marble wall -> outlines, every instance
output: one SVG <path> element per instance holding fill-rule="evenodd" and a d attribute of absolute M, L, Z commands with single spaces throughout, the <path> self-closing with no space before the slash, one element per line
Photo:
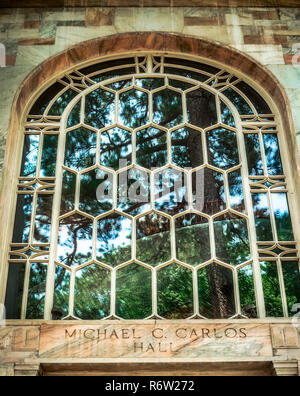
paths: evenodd
<path fill-rule="evenodd" d="M 47 58 L 79 42 L 118 33 L 140 31 L 162 31 L 180 33 L 214 40 L 245 52 L 267 67 L 270 71 L 274 73 L 286 90 L 291 103 L 297 137 L 300 151 L 300 68 L 291 63 L 295 54 L 300 51 L 300 8 L 234 8 L 212 7 L 136 8 L 86 8 L 46 9 L 0 9 L 0 43 L 4 44 L 6 49 L 6 67 L 0 68 L 0 87 L 1 91 L 0 114 L 0 173 L 2 167 L 11 105 L 18 88 L 27 75 L 38 65 Z"/>

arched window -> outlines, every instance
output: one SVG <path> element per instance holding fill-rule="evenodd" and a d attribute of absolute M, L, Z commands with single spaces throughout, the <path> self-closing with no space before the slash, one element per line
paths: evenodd
<path fill-rule="evenodd" d="M 261 95 L 241 78 L 215 65 L 201 63 L 194 59 L 141 53 L 136 56 L 119 57 L 76 69 L 62 76 L 42 93 L 31 107 L 24 126 L 24 148 L 19 180 L 14 230 L 10 251 L 6 306 L 8 318 L 37 319 L 44 317 L 45 309 L 63 318 L 94 319 L 118 318 L 123 319 L 163 318 L 168 319 L 252 317 L 291 316 L 293 304 L 300 301 L 299 266 L 288 201 L 288 187 L 278 141 L 279 127 L 277 118 Z"/>

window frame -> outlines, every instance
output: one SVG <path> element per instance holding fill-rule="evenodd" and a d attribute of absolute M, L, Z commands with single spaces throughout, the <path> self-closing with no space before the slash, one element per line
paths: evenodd
<path fill-rule="evenodd" d="M 218 62 L 195 56 L 184 56 L 185 58 L 212 65 L 228 71 L 241 78 L 252 87 L 257 90 L 266 101 L 270 107 L 275 117 L 275 121 L 278 127 L 278 135 L 279 145 L 282 155 L 282 161 L 287 184 L 289 186 L 288 197 L 293 228 L 296 242 L 299 243 L 299 232 L 297 228 L 297 216 L 292 215 L 299 212 L 295 200 L 295 182 L 292 178 L 291 165 L 283 131 L 281 116 L 276 106 L 263 89 L 263 88 L 237 71 L 232 69 L 226 65 L 222 65 Z M 263 293 L 262 289 L 259 285 L 261 277 L 260 272 L 260 267 L 254 266 L 255 270 L 254 280 L 256 279 L 257 286 L 255 289 L 257 293 L 259 319 L 265 317 L 265 309 L 263 301 Z M 47 87 L 51 86 L 54 81 L 75 69 L 76 68 L 72 67 L 59 74 L 40 89 L 39 89 L 28 103 L 26 109 L 30 108 L 36 99 Z M 61 125 L 66 121 L 73 103 L 79 98 L 77 97 L 66 107 L 61 121 Z M 45 319 L 51 320 L 51 314 L 52 304 L 50 304 L 49 293 L 46 304 Z M 247 165 L 245 150 L 241 150 L 244 146 L 240 140 L 244 138 L 241 132 L 238 136 L 241 155 L 242 155 Z M 239 118 L 237 110 L 231 108 L 230 102 L 225 96 L 221 98 L 228 105 L 229 105 L 237 121 Z M 113 56 L 101 57 L 101 61 L 115 59 L 122 57 L 128 57 L 128 54 L 121 54 L 123 55 Z M 76 66 L 77 69 L 96 63 L 94 59 Z M 249 227 L 251 233 L 255 232 L 255 225 L 251 223 L 250 218 L 255 218 L 249 214 Z M 254 244 L 251 243 L 253 251 L 253 261 L 255 260 L 257 248 L 255 241 Z M 138 56 L 153 54 L 153 51 L 145 51 L 138 53 Z M 250 197 L 244 182 L 245 195 L 246 201 Z M 183 55 L 176 53 L 170 55 L 182 59 Z M 13 221 L 10 224 L 10 230 L 8 234 L 12 235 Z M 22 148 L 19 144 L 17 153 L 22 153 Z M 21 155 L 19 155 L 19 165 L 15 167 L 15 170 L 20 168 L 20 161 Z M 251 212 L 252 203 L 248 202 L 247 205 Z M 155 54 L 162 55 L 162 53 L 155 51 Z M 242 128 L 242 125 L 237 125 L 237 129 Z M 51 282 L 51 275 L 49 275 L 48 282 Z M 26 110 L 22 117 L 24 122 Z M 91 92 L 96 87 L 94 86 L 90 88 Z M 60 141 L 59 148 L 64 146 Z M 3 282 L 5 290 L 7 282 Z M 58 195 L 58 190 L 54 193 Z M 60 185 L 58 181 L 57 179 L 57 185 Z M 243 168 L 248 169 L 247 166 Z M 250 239 L 254 241 L 255 238 Z M 14 204 L 16 204 L 16 198 Z"/>

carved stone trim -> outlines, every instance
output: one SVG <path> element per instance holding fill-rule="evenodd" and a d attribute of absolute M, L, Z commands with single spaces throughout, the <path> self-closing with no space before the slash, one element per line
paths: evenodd
<path fill-rule="evenodd" d="M 271 325 L 271 333 L 273 348 L 276 349 L 295 349 L 299 348 L 299 338 L 297 330 L 295 327 L 288 325 Z"/>
<path fill-rule="evenodd" d="M 14 365 L 13 363 L 11 364 L 0 364 L 0 377 L 13 376 L 14 376 Z"/>
<path fill-rule="evenodd" d="M 288 361 L 274 361 L 273 363 L 274 371 L 274 375 L 277 376 L 298 376 L 299 374 L 299 370 L 298 361 L 296 360 L 290 361 L 286 360 Z"/>
<path fill-rule="evenodd" d="M 15 367 L 14 376 L 22 376 L 20 377 L 27 376 L 33 376 L 31 377 L 41 376 L 42 374 L 41 367 L 39 364 L 35 365 L 27 364 L 16 364 Z"/>

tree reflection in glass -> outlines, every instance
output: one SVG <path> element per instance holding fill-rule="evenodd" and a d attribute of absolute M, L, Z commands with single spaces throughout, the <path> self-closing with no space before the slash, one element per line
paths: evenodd
<path fill-rule="evenodd" d="M 132 216 L 136 216 L 150 209 L 150 177 L 148 173 L 140 169 L 134 167 L 128 170 L 129 171 L 120 172 L 118 176 L 118 209 Z"/>
<path fill-rule="evenodd" d="M 116 266 L 131 259 L 131 244 L 132 222 L 130 219 L 117 213 L 113 213 L 100 219 L 98 223 L 97 255 L 97 259 L 103 263 L 113 266 Z"/>
<path fill-rule="evenodd" d="M 129 90 L 120 94 L 119 103 L 119 123 L 123 125 L 134 129 L 139 127 L 148 123 L 148 114 L 149 110 L 148 106 L 148 95 L 144 92 L 134 89 Z"/>
<path fill-rule="evenodd" d="M 218 213 L 226 208 L 226 203 L 224 185 L 224 177 L 222 173 L 213 170 L 209 168 L 205 167 L 197 171 L 192 174 L 193 205 L 195 210 L 211 215 Z"/>
<path fill-rule="evenodd" d="M 169 89 L 165 89 L 158 92 L 153 95 L 153 122 L 162 126 L 168 128 L 175 126 L 183 122 L 182 103 L 182 96 L 178 93 Z"/>
<path fill-rule="evenodd" d="M 152 276 L 150 270 L 137 264 L 131 264 L 118 270 L 116 278 L 116 314 L 123 319 L 142 319 L 151 315 L 152 311 L 152 282 L 151 284 Z"/>
<path fill-rule="evenodd" d="M 263 193 L 259 194 L 252 194 L 253 207 L 254 211 L 257 239 L 259 241 L 273 241 L 273 235 L 270 216 L 270 211 L 269 206 L 268 197 L 267 193 Z"/>
<path fill-rule="evenodd" d="M 65 159 L 64 164 L 68 167 L 75 170 L 80 171 L 89 167 L 95 164 L 96 150 L 96 143 L 97 137 L 96 133 L 89 130 L 85 128 L 80 128 L 67 133 L 65 155 Z"/>
<path fill-rule="evenodd" d="M 182 266 L 175 264 L 170 265 L 158 270 L 157 277 L 158 310 L 159 315 L 167 319 L 182 319 L 187 318 L 193 315 L 194 308 L 193 305 L 193 294 L 192 271 Z"/>
<path fill-rule="evenodd" d="M 238 279 L 240 299 L 241 308 L 244 315 L 248 316 L 250 314 L 244 309 L 250 309 L 248 308 L 252 306 L 256 307 L 255 288 L 254 286 L 253 271 L 252 265 L 248 265 L 241 268 L 238 272 Z"/>
<path fill-rule="evenodd" d="M 103 213 L 112 209 L 113 199 L 113 176 L 111 173 L 104 171 L 100 169 L 95 169 L 88 172 L 82 174 L 80 178 L 80 196 L 79 209 L 95 217 Z"/>
<path fill-rule="evenodd" d="M 42 243 L 49 243 L 50 241 L 51 221 L 52 211 L 53 195 L 47 194 L 39 194 L 37 198 L 36 211 L 35 223 L 34 234 L 34 241 Z"/>
<path fill-rule="evenodd" d="M 92 237 L 93 225 L 91 219 L 77 214 L 61 219 L 59 226 L 57 255 L 58 261 L 70 267 L 76 265 L 83 264 L 91 259 L 92 255 Z"/>
<path fill-rule="evenodd" d="M 278 277 L 277 264 L 276 262 L 261 262 L 261 270 L 263 285 L 264 297 L 266 309 L 266 313 L 268 317 L 282 317 L 283 315 L 282 302 L 281 297 L 280 286 Z"/>
<path fill-rule="evenodd" d="M 151 265 L 155 266 L 161 263 L 168 261 L 171 257 L 170 227 L 170 221 L 165 217 L 156 213 L 151 213 L 137 220 L 136 226 L 137 232 L 137 259 Z"/>
<path fill-rule="evenodd" d="M 85 320 L 89 319 L 90 320 L 102 319 L 107 316 L 109 316 L 110 310 L 110 277 L 111 279 L 110 271 L 95 264 L 89 265 L 76 272 L 76 277 L 74 293 L 74 312 L 76 317 Z"/>
<path fill-rule="evenodd" d="M 76 185 L 76 176 L 75 174 L 65 170 L 63 170 L 63 181 L 62 185 L 61 202 L 60 214 L 62 215 L 67 213 L 73 210 L 74 208 L 75 197 Z"/>
<path fill-rule="evenodd" d="M 186 95 L 187 115 L 188 123 L 189 123 L 203 129 L 218 123 L 216 105 L 216 100 L 215 95 L 204 89 L 200 88 L 187 93 Z"/>
<path fill-rule="evenodd" d="M 252 176 L 259 175 L 263 175 L 264 171 L 261 153 L 260 143 L 259 136 L 258 134 L 245 134 L 244 136 L 245 138 L 246 152 L 248 163 L 249 174 Z"/>
<path fill-rule="evenodd" d="M 104 166 L 117 170 L 121 167 L 129 165 L 131 162 L 132 154 L 131 133 L 124 129 L 123 129 L 117 127 L 101 133 L 100 163 Z"/>
<path fill-rule="evenodd" d="M 53 308 L 62 312 L 63 317 L 67 316 L 68 312 L 69 304 L 70 280 L 70 272 L 66 269 L 60 266 L 56 265 L 55 279 L 54 288 L 54 303 Z"/>
<path fill-rule="evenodd" d="M 56 163 L 57 151 L 58 139 L 58 135 L 44 135 L 44 139 L 43 146 L 41 161 L 40 176 L 45 177 L 54 177 L 56 173 Z"/>
<path fill-rule="evenodd" d="M 250 250 L 248 234 L 247 220 L 231 213 L 227 213 L 214 219 L 214 228 L 217 258 L 226 263 L 233 265 L 241 264 L 250 259 Z"/>
<path fill-rule="evenodd" d="M 283 173 L 282 165 L 281 160 L 277 136 L 276 134 L 266 133 L 263 136 L 267 164 L 268 170 L 269 175 L 282 175 Z"/>
<path fill-rule="evenodd" d="M 97 129 L 105 128 L 104 127 L 115 123 L 115 95 L 110 92 L 100 88 L 98 88 L 86 96 L 85 103 L 85 123 Z"/>
<path fill-rule="evenodd" d="M 149 169 L 156 167 L 160 167 L 165 165 L 168 161 L 167 140 L 167 136 L 166 132 L 156 128 L 150 127 L 149 128 L 136 132 L 136 160 L 139 165 Z"/>
<path fill-rule="evenodd" d="M 235 210 L 241 212 L 245 212 L 244 193 L 242 180 L 241 171 L 242 170 L 237 170 L 228 174 L 229 191 L 230 197 L 230 207 Z"/>
<path fill-rule="evenodd" d="M 285 287 L 289 316 L 295 315 L 295 312 L 292 311 L 293 306 L 300 303 L 300 284 L 299 261 L 282 261 L 282 269 Z"/>
<path fill-rule="evenodd" d="M 181 261 L 191 265 L 197 265 L 203 263 L 211 258 L 209 231 L 208 221 L 207 219 L 196 214 L 186 214 L 175 219 L 175 223 L 176 231 L 175 229 L 176 240 L 177 258 Z"/>
<path fill-rule="evenodd" d="M 39 147 L 39 135 L 30 135 L 26 134 L 24 140 L 23 156 L 22 161 L 21 172 L 21 176 L 27 177 L 31 176 L 35 176 Z"/>
<path fill-rule="evenodd" d="M 180 171 L 169 168 L 160 172 L 155 175 L 155 209 L 166 213 L 170 215 L 174 215 L 183 211 L 188 208 L 187 186 L 187 175 Z"/>
<path fill-rule="evenodd" d="M 231 317 L 235 314 L 235 306 L 234 287 L 232 270 L 214 263 L 198 270 L 198 283 L 199 305 L 199 311 L 202 316 L 209 318 L 219 319 Z"/>
<path fill-rule="evenodd" d="M 286 193 L 272 193 L 271 195 L 273 208 L 275 217 L 277 232 L 279 241 L 293 241 L 294 237 L 288 204 L 287 197 Z"/>
<path fill-rule="evenodd" d="M 31 217 L 33 194 L 19 194 L 17 200 L 16 212 L 15 217 L 14 227 L 13 240 L 14 243 L 24 243 L 28 242 L 30 231 Z"/>
<path fill-rule="evenodd" d="M 31 263 L 30 269 L 30 273 L 28 293 L 27 307 L 26 318 L 29 319 L 43 319 L 44 313 L 45 291 L 46 287 L 47 265 L 43 263 Z"/>
<path fill-rule="evenodd" d="M 172 142 L 172 160 L 175 165 L 185 168 L 193 168 L 199 166 L 203 164 L 202 141 L 201 133 L 193 128 L 188 127 L 184 127 L 173 132 L 171 136 Z"/>
<path fill-rule="evenodd" d="M 224 128 L 218 128 L 207 132 L 207 141 L 209 153 L 209 163 L 219 168 L 226 170 L 239 164 L 239 153 L 238 151 L 236 134 L 235 132 L 228 130 Z"/>

